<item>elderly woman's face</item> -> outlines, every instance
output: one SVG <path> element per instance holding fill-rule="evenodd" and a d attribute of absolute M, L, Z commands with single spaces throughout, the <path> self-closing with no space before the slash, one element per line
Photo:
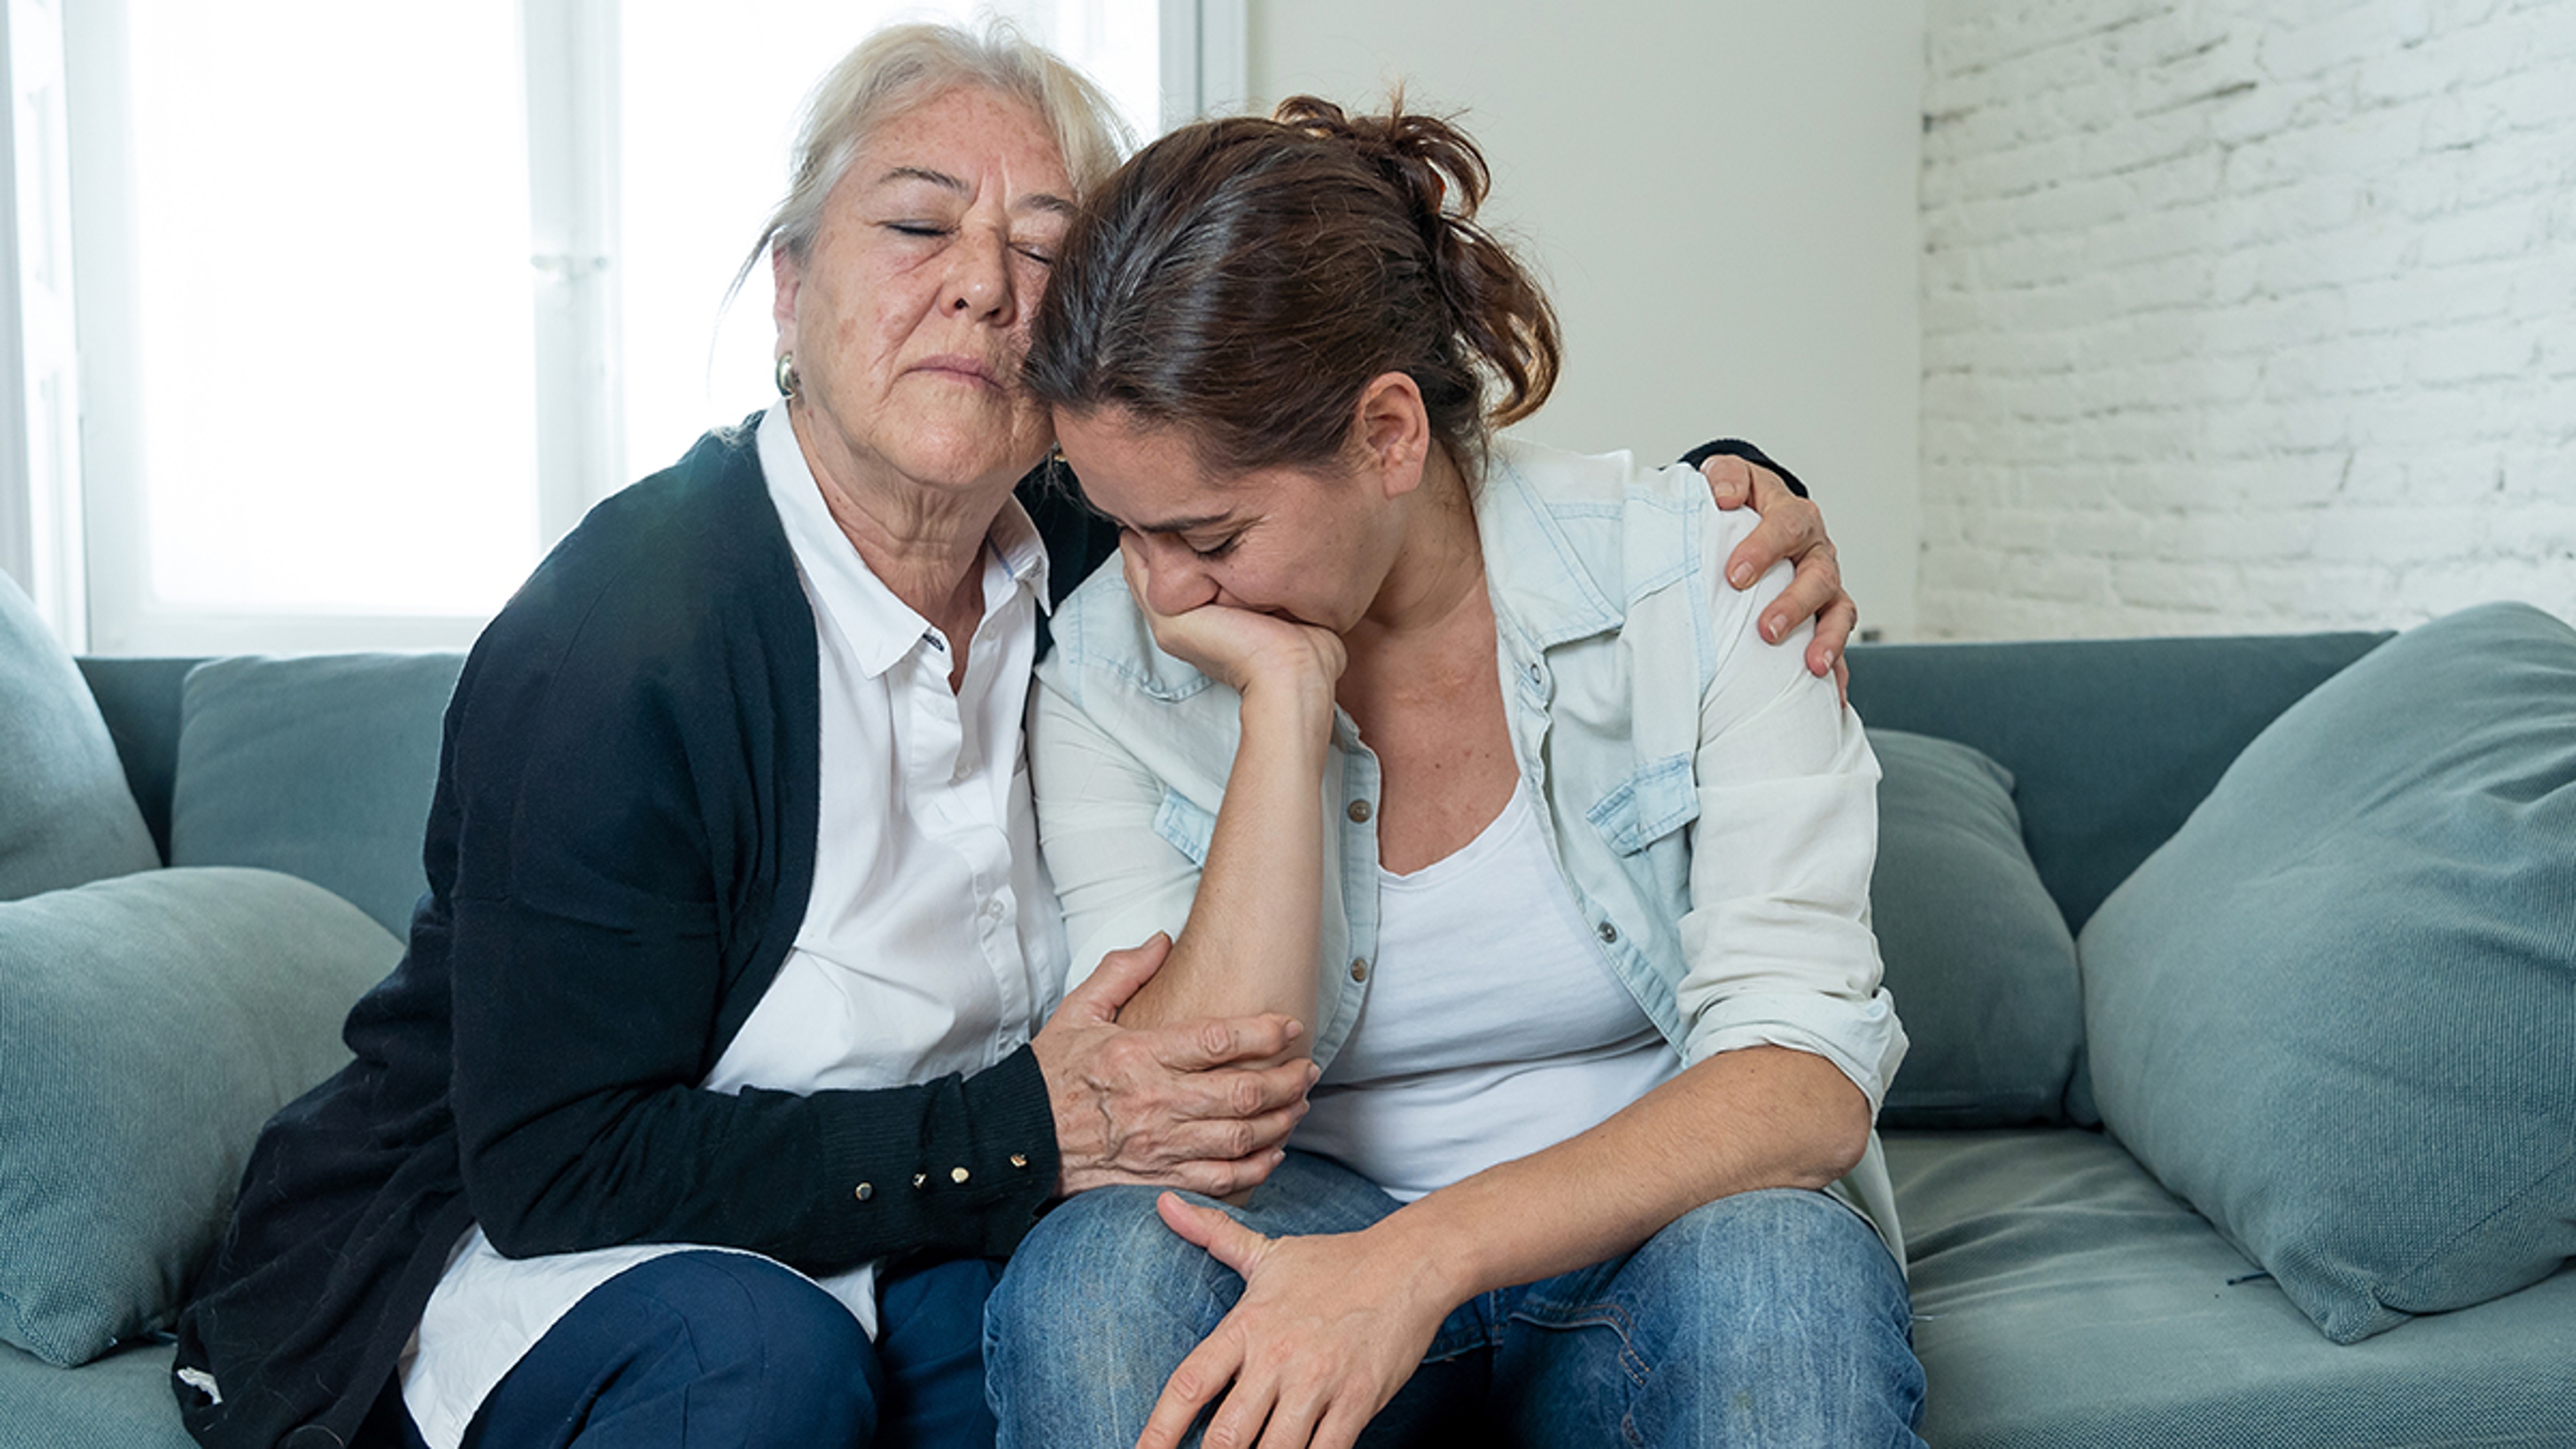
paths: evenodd
<path fill-rule="evenodd" d="M 1023 104 L 977 87 L 948 91 L 880 126 L 827 198 L 822 225 L 801 263 L 778 256 L 776 316 L 782 347 L 793 352 L 813 462 L 846 485 L 880 469 L 943 491 L 1015 479 L 1043 456 L 1051 438 L 1045 411 L 1027 402 L 1016 381 L 1034 311 L 1071 213 L 1074 193 L 1055 143 L 1037 114 Z"/>

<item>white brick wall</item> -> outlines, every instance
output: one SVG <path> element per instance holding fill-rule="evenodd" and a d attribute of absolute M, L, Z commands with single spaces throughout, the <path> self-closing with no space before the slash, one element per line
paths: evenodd
<path fill-rule="evenodd" d="M 1921 634 L 1936 638 L 2056 637 L 2403 626 L 2484 599 L 2522 598 L 2576 621 L 2576 0 L 1929 0 L 1924 152 Z"/>

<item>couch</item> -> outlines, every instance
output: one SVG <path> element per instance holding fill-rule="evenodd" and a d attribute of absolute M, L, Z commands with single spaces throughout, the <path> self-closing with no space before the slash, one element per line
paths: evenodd
<path fill-rule="evenodd" d="M 2490 606 L 2403 634 L 1855 648 L 1850 691 L 1882 755 L 1882 857 L 1873 901 L 1891 984 L 1916 1044 L 1882 1119 L 1908 1240 L 1931 1443 L 1949 1449 L 2052 1445 L 2576 1445 L 2576 973 L 2576 631 L 2534 610 Z M 338 1015 L 391 964 L 421 880 L 420 839 L 455 655 L 193 661 L 63 658 L 0 580 L 0 1449 L 182 1449 L 164 1327 L 189 1269 L 204 1255 L 259 1119 L 341 1061 Z"/>

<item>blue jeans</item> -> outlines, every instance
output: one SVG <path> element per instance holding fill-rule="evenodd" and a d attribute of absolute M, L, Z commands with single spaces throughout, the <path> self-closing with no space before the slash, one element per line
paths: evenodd
<path fill-rule="evenodd" d="M 1725 1198 L 1686 1214 L 1632 1253 L 1536 1283 L 1483 1294 L 1450 1313 L 1414 1375 L 1360 1441 L 1371 1448 L 1456 1442 L 1575 1445 L 1917 1446 L 1924 1377 L 1910 1347 L 1910 1308 L 1900 1268 L 1863 1218 L 1824 1193 L 1773 1189 Z M 1241 1278 L 1161 1224 L 1149 1188 L 1110 1188 L 1083 1194 L 1056 1209 L 1021 1246 L 988 1304 L 984 1340 L 988 1382 L 1005 1449 L 1130 1449 L 1170 1373 L 1238 1300 Z M 1328 1160 L 1294 1152 L 1243 1208 L 1225 1211 L 1272 1236 L 1358 1231 L 1400 1206 L 1370 1182 Z"/>
<path fill-rule="evenodd" d="M 881 1269 L 877 1284 L 880 1330 L 873 1345 L 847 1309 L 814 1284 L 768 1259 L 699 1250 L 664 1256 L 629 1269 L 586 1295 L 536 1343 L 487 1398 L 464 1435 L 464 1449 L 943 1449 L 994 1442 L 980 1359 L 982 1311 L 1001 1264 L 974 1257 Z M 411 1449 L 421 1441 L 404 1413 Z"/>

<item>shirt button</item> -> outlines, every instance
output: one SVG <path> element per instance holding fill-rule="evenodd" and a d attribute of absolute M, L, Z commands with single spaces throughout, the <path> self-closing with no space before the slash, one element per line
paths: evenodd
<path fill-rule="evenodd" d="M 1350 979 L 1355 982 L 1366 982 L 1369 972 L 1369 965 L 1365 958 L 1359 958 L 1352 961 L 1349 968 Z"/>
<path fill-rule="evenodd" d="M 1347 816 L 1354 823 L 1365 823 L 1371 818 L 1372 807 L 1366 799 L 1352 801 L 1347 809 Z"/>
<path fill-rule="evenodd" d="M 969 1180 L 970 1174 L 969 1169 L 963 1166 L 958 1166 L 951 1170 L 950 1177 L 953 1183 L 963 1184 Z"/>
<path fill-rule="evenodd" d="M 871 1200 L 874 1194 L 873 1183 L 863 1182 L 856 1186 L 854 1194 L 857 1201 L 864 1202 Z"/>
<path fill-rule="evenodd" d="M 1014 1153 L 1009 1156 L 1008 1160 L 1011 1166 L 1018 1169 L 1025 1169 L 1028 1165 L 1028 1159 L 1025 1154 Z"/>
<path fill-rule="evenodd" d="M 1607 944 L 1615 944 L 1619 938 L 1619 932 L 1613 923 L 1605 920 L 1598 925 L 1597 932 L 1600 940 Z"/>

